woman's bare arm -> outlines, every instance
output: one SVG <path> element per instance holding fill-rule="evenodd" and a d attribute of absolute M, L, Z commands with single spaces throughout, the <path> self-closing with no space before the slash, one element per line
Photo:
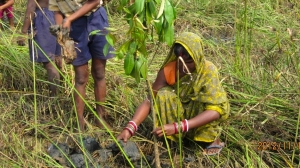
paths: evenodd
<path fill-rule="evenodd" d="M 137 126 L 139 125 L 145 120 L 148 115 L 149 114 L 151 105 L 149 100 L 144 100 L 139 106 L 136 110 L 134 115 L 132 119 L 137 125 Z M 155 81 L 152 86 L 152 88 L 154 96 L 156 96 L 158 90 L 167 85 L 164 74 L 163 69 L 161 69 L 158 73 L 157 77 Z M 123 140 L 124 142 L 128 142 L 127 141 L 131 136 L 128 130 L 124 129 L 117 138 L 118 139 Z"/>
<path fill-rule="evenodd" d="M 143 122 L 146 118 L 150 111 L 150 107 L 151 105 L 148 98 L 148 100 L 144 100 L 142 104 L 138 107 L 132 119 L 138 125 Z M 158 73 L 155 81 L 152 86 L 152 91 L 153 89 L 154 98 L 156 95 L 158 90 L 167 85 L 164 74 L 163 69 L 161 69 Z M 149 96 L 151 96 L 150 94 Z"/>

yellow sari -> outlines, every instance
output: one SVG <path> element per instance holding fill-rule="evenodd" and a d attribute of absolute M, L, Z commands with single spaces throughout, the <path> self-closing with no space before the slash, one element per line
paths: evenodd
<path fill-rule="evenodd" d="M 186 133 L 184 133 L 182 137 L 186 137 L 195 141 L 208 142 L 214 141 L 220 134 L 222 129 L 219 123 L 228 118 L 230 106 L 225 92 L 219 80 L 218 71 L 215 65 L 204 58 L 201 38 L 197 35 L 192 33 L 187 32 L 180 35 L 175 41 L 175 43 L 180 43 L 189 53 L 195 62 L 196 70 L 190 75 L 186 75 L 181 78 L 173 85 L 161 88 L 156 95 L 156 103 L 158 107 L 158 112 L 155 111 L 158 116 L 159 114 L 163 125 L 173 123 L 178 121 L 177 117 L 179 113 L 179 120 L 188 119 L 192 118 L 206 110 L 213 110 L 218 112 L 221 117 L 217 120 L 197 128 L 191 129 Z M 161 68 L 163 68 L 169 63 L 178 59 L 173 52 L 174 44 L 173 46 L 168 55 Z M 170 140 L 178 141 L 178 135 L 168 136 Z M 157 119 L 156 127 L 160 125 Z M 179 102 L 178 99 L 177 92 L 179 92 Z M 179 90 L 177 90 L 177 85 L 179 85 Z M 177 108 L 179 112 L 178 114 Z"/>

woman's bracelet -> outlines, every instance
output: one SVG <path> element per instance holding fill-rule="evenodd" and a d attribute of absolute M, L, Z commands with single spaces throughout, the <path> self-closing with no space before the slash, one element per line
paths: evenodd
<path fill-rule="evenodd" d="M 132 137 L 134 134 L 138 129 L 138 128 L 137 124 L 133 121 L 129 121 L 127 125 L 124 129 L 128 130 L 130 133 Z"/>
<path fill-rule="evenodd" d="M 138 129 L 138 128 L 137 124 L 133 121 L 131 119 L 131 122 L 130 120 L 128 124 L 130 124 L 134 126 L 135 131 L 139 130 Z"/>
<path fill-rule="evenodd" d="M 135 135 L 134 134 L 134 131 L 129 127 L 125 127 L 124 130 L 128 130 L 131 136 Z"/>
<path fill-rule="evenodd" d="M 173 125 L 174 125 L 175 133 L 176 134 L 178 134 L 178 123 L 174 122 Z"/>
<path fill-rule="evenodd" d="M 180 131 L 183 132 L 188 132 L 189 128 L 188 120 L 186 119 L 182 120 L 184 121 L 179 122 L 179 124 L 176 122 L 173 123 L 175 131 L 175 134 L 179 134 L 178 133 L 180 127 Z"/>
<path fill-rule="evenodd" d="M 187 119 L 184 120 L 186 127 L 186 132 L 188 132 L 189 128 L 189 124 Z"/>

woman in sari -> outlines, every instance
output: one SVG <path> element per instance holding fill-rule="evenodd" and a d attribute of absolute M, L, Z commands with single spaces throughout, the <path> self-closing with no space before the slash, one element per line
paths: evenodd
<path fill-rule="evenodd" d="M 222 129 L 220 123 L 227 119 L 229 114 L 229 103 L 225 92 L 221 85 L 218 75 L 218 71 L 215 65 L 205 59 L 203 52 L 203 47 L 201 39 L 197 34 L 186 32 L 180 35 L 175 41 L 168 55 L 158 73 L 155 81 L 152 86 L 152 89 L 155 97 L 154 101 L 158 108 L 153 108 L 155 113 L 160 116 L 161 122 L 156 122 L 156 128 L 151 132 L 160 137 L 166 135 L 169 140 L 178 141 L 180 134 L 182 139 L 186 138 L 198 142 L 205 148 L 205 154 L 212 155 L 220 152 L 224 144 L 220 142 L 219 137 Z M 150 111 L 150 100 L 146 98 L 136 110 L 134 116 L 117 138 L 126 142 L 136 132 L 138 127 L 146 118 Z"/>

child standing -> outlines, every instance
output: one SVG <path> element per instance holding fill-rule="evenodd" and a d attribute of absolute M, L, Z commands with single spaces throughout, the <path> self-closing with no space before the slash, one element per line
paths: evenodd
<path fill-rule="evenodd" d="M 70 37 L 76 42 L 77 54 L 77 58 L 72 62 L 75 72 L 75 87 L 77 91 L 74 94 L 80 129 L 83 132 L 85 124 L 83 113 L 85 104 L 82 98 L 85 98 L 86 92 L 86 87 L 89 77 L 89 70 L 88 63 L 91 59 L 91 73 L 94 80 L 94 91 L 96 102 L 96 110 L 100 120 L 96 119 L 98 127 L 103 127 L 103 123 L 109 128 L 109 124 L 104 121 L 107 116 L 103 104 L 105 102 L 106 92 L 106 86 L 105 73 L 106 61 L 115 56 L 110 53 L 104 56 L 103 49 L 107 42 L 105 36 L 108 31 L 104 29 L 109 26 L 106 10 L 102 5 L 103 4 L 102 0 L 82 0 L 78 1 L 68 0 L 49 0 L 49 9 L 55 12 L 56 24 L 62 25 L 70 30 Z M 100 35 L 89 35 L 93 30 L 100 31 Z M 113 51 L 113 47 L 110 47 L 109 51 Z"/>
<path fill-rule="evenodd" d="M 54 24 L 55 24 L 54 13 L 48 9 L 49 4 L 49 0 L 38 0 L 38 3 L 34 0 L 28 0 L 25 15 L 24 22 L 21 31 L 22 34 L 26 35 L 29 33 L 33 33 L 34 35 L 33 39 L 37 45 L 34 45 L 34 50 L 32 50 L 32 39 L 30 39 L 28 45 L 29 45 L 30 59 L 35 62 L 42 63 L 47 72 L 48 79 L 49 83 L 49 88 L 50 96 L 53 97 L 58 94 L 58 89 L 57 87 L 60 83 L 60 76 L 59 72 L 55 66 L 50 62 L 55 60 L 58 69 L 61 69 L 61 64 L 60 57 L 61 53 L 61 49 L 55 38 L 49 31 L 49 27 Z M 19 45 L 24 46 L 25 44 L 24 39 L 19 39 L 18 42 Z M 33 26 L 31 28 L 31 21 Z"/>
<path fill-rule="evenodd" d="M 5 12 L 8 19 L 9 23 L 11 29 L 14 29 L 14 23 L 13 8 L 14 0 L 0 0 L 0 19 L 3 20 L 4 12 Z M 2 24 L 0 24 L 0 28 L 3 29 Z"/>

